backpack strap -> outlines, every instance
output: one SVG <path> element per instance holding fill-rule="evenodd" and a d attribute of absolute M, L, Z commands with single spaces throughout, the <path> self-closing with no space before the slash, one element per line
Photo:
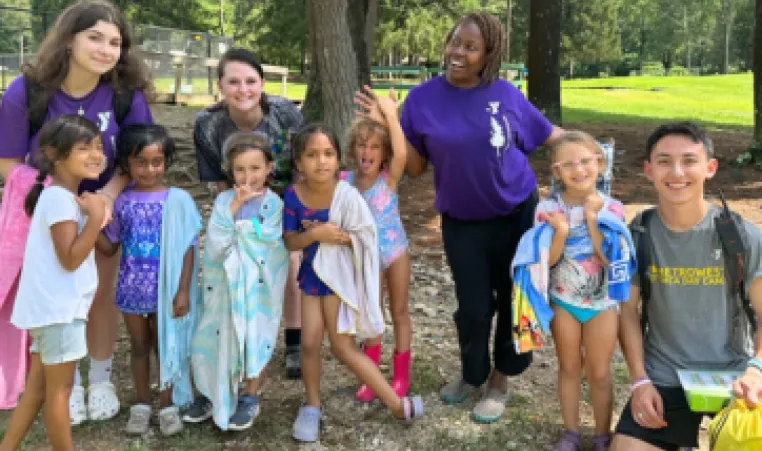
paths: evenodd
<path fill-rule="evenodd" d="M 29 125 L 29 136 L 30 138 L 37 134 L 44 124 L 44 119 L 47 112 L 47 106 L 43 109 L 36 108 L 42 95 L 44 95 L 44 87 L 38 83 L 26 74 L 23 74 L 24 79 L 27 113 L 27 118 Z"/>
<path fill-rule="evenodd" d="M 715 218 L 715 226 L 722 246 L 725 263 L 725 267 L 730 284 L 731 291 L 739 301 L 752 326 L 756 326 L 756 315 L 746 294 L 745 281 L 748 240 L 743 218 L 737 213 L 730 210 L 721 191 L 719 195 L 722 203 L 722 210 L 719 216 Z"/>
<path fill-rule="evenodd" d="M 116 90 L 115 89 L 112 101 L 112 107 L 114 111 L 116 124 L 121 128 L 123 122 L 130 111 L 135 93 L 134 89 L 127 88 Z"/>
<path fill-rule="evenodd" d="M 638 213 L 629 226 L 630 231 L 636 245 L 636 252 L 637 268 L 640 291 L 641 305 L 641 328 L 643 333 L 645 333 L 648 320 L 648 316 L 647 303 L 650 298 L 650 294 L 651 282 L 648 276 L 648 267 L 650 266 L 652 242 L 648 228 L 652 217 L 656 210 L 652 207 Z"/>

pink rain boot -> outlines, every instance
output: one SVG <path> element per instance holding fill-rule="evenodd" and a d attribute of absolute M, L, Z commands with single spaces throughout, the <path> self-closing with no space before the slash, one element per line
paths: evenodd
<path fill-rule="evenodd" d="M 355 395 L 356 399 L 364 403 L 368 403 L 372 402 L 375 398 L 375 393 L 364 383 L 358 390 Z M 379 345 L 369 347 L 363 344 L 363 351 L 373 362 L 377 367 L 379 364 L 381 353 L 381 344 L 377 344 Z"/>
<path fill-rule="evenodd" d="M 407 395 L 410 385 L 411 350 L 399 353 L 395 350 L 393 357 L 393 380 L 391 386 L 392 388 L 399 397 L 403 397 Z"/>

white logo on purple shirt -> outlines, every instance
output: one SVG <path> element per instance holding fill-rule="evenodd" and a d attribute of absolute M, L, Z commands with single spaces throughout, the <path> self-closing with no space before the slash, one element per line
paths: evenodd
<path fill-rule="evenodd" d="M 499 158 L 506 141 L 506 137 L 500 122 L 493 117 L 490 117 L 491 133 L 490 141 L 490 145 L 496 149 L 496 153 Z"/>
<path fill-rule="evenodd" d="M 107 131 L 110 120 L 111 114 L 110 110 L 105 112 L 102 112 L 98 113 L 100 131 L 103 133 L 103 132 Z"/>
<path fill-rule="evenodd" d="M 494 115 L 498 114 L 500 105 L 499 101 L 495 102 L 488 102 L 488 106 L 487 111 Z"/>

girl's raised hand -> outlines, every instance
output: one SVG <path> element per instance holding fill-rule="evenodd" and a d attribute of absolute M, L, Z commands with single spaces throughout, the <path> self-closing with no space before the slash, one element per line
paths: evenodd
<path fill-rule="evenodd" d="M 378 97 L 377 100 L 379 108 L 383 114 L 387 121 L 397 120 L 397 115 L 399 104 L 396 98 L 396 95 L 392 87 L 388 96 L 382 97 Z"/>
<path fill-rule="evenodd" d="M 353 100 L 355 104 L 359 109 L 355 112 L 357 116 L 373 120 L 383 125 L 386 125 L 386 118 L 379 105 L 379 99 L 371 87 L 365 85 L 362 90 L 356 91 Z"/>

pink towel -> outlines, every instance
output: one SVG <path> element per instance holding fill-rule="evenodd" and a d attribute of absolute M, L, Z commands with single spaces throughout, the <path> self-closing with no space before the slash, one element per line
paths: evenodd
<path fill-rule="evenodd" d="M 0 348 L 0 410 L 10 410 L 16 407 L 19 396 L 24 391 L 25 378 L 28 366 L 29 356 L 29 340 L 27 331 L 18 329 L 10 323 L 10 319 L 18 283 L 15 283 L 8 294 L 8 301 L 0 310 L 0 335 L 3 339 L 3 344 Z"/>
<path fill-rule="evenodd" d="M 0 349 L 0 409 L 10 409 L 15 408 L 19 394 L 23 391 L 28 359 L 28 337 L 26 331 L 17 329 L 9 322 L 16 294 L 18 278 L 22 265 L 26 240 L 31 220 L 24 211 L 24 200 L 29 190 L 34 184 L 38 171 L 26 165 L 19 164 L 12 167 L 6 180 L 0 210 L 0 265 L 3 269 L 0 273 L 0 335 L 3 339 L 3 345 Z M 45 182 L 46 187 L 50 182 L 49 177 Z"/>

